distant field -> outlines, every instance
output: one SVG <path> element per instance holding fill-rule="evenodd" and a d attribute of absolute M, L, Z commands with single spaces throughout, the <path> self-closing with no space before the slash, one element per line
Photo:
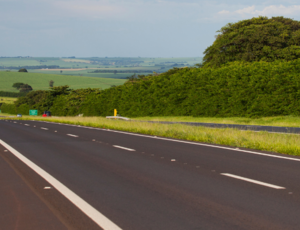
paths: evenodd
<path fill-rule="evenodd" d="M 28 84 L 32 86 L 34 90 L 45 90 L 49 89 L 49 81 L 52 80 L 54 81 L 54 86 L 69 85 L 71 89 L 88 88 L 100 88 L 104 89 L 109 88 L 113 85 L 121 85 L 126 81 L 122 79 L 103 78 L 87 77 L 76 76 L 60 75 L 50 74 L 32 73 L 28 73 L 10 72 L 0 71 L 0 91 L 19 92 L 12 87 L 13 83 L 20 82 Z"/>
<path fill-rule="evenodd" d="M 92 61 L 80 59 L 61 59 L 65 62 L 69 62 L 80 63 L 89 63 Z"/>
<path fill-rule="evenodd" d="M 17 72 L 19 68 L 26 67 L 30 73 L 39 73 L 63 75 L 68 75 L 92 77 L 104 78 L 125 79 L 135 73 L 142 75 L 147 75 L 153 72 L 161 73 L 169 70 L 175 67 L 193 66 L 198 63 L 202 63 L 202 58 L 198 57 L 186 58 L 147 58 L 139 57 L 131 58 L 111 57 L 107 58 L 103 57 L 79 58 L 37 57 L 7 58 L 0 57 L 0 69 L 6 70 L 10 70 L 13 72 Z M 90 73 L 96 70 L 125 71 L 130 73 Z M 52 68 L 58 68 L 56 69 L 50 69 Z"/>
<path fill-rule="evenodd" d="M 62 70 L 62 72 L 61 74 L 60 72 L 61 70 L 40 70 L 42 69 L 34 70 L 27 70 L 31 73 L 40 73 L 51 74 L 64 75 L 83 76 L 89 77 L 108 78 L 121 79 L 125 79 L 129 76 L 133 75 L 133 73 L 116 73 L 118 74 L 110 73 L 88 73 L 98 69 L 103 69 L 107 70 L 108 68 L 98 68 L 96 69 L 82 69 L 74 70 L 70 69 L 66 70 Z M 146 76 L 148 73 L 144 73 Z M 109 68 L 109 70 L 113 69 L 111 68 Z M 142 73 L 140 73 L 138 74 L 144 74 Z M 117 70 L 121 70 L 121 67 L 120 69 Z"/>
<path fill-rule="evenodd" d="M 13 102 L 17 100 L 17 98 L 7 97 L 0 97 L 0 103 L 12 104 Z"/>

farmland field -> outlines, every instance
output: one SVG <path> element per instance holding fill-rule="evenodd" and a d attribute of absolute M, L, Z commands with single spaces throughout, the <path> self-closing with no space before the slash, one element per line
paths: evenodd
<path fill-rule="evenodd" d="M 12 85 L 17 82 L 28 84 L 32 86 L 33 90 L 45 90 L 49 89 L 49 81 L 52 80 L 54 81 L 54 86 L 69 85 L 71 89 L 88 88 L 100 88 L 104 89 L 109 88 L 113 85 L 121 85 L 126 81 L 122 79 L 103 78 L 87 77 L 74 76 L 62 75 L 50 74 L 32 73 L 28 73 L 10 72 L 0 71 L 0 81 L 1 83 L 0 87 L 0 91 L 18 92 L 19 91 L 12 87 Z"/>
<path fill-rule="evenodd" d="M 22 68 L 27 68 L 28 71 L 34 73 L 40 73 L 51 74 L 80 76 L 95 77 L 106 78 L 125 79 L 135 73 L 145 75 L 155 72 L 160 73 L 165 72 L 172 68 L 176 67 L 193 66 L 198 63 L 202 62 L 202 58 L 198 57 L 192 58 L 124 58 L 117 57 L 111 58 L 102 58 L 98 57 L 86 58 L 65 57 L 61 58 L 47 57 L 16 57 L 12 58 L 6 57 L 0 57 L 0 69 L 15 72 Z M 127 73 L 104 73 L 99 72 L 95 73 L 96 70 L 124 71 Z"/>

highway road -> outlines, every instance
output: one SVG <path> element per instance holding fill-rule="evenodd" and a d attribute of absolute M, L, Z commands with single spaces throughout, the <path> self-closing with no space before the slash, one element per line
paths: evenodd
<path fill-rule="evenodd" d="M 265 152 L 198 143 L 130 133 L 118 131 L 36 121 L 0 120 L 0 230 L 22 230 L 33 229 L 42 230 L 78 229 L 91 230 L 95 229 L 128 230 L 196 230 L 273 229 L 300 229 L 300 158 Z"/>

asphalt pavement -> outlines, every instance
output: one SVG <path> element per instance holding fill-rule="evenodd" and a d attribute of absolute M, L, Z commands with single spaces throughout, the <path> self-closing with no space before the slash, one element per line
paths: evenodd
<path fill-rule="evenodd" d="M 4 229 L 122 229 L 138 230 L 159 229 L 165 230 L 225 229 L 300 229 L 300 223 L 300 158 L 265 152 L 171 139 L 110 130 L 34 121 L 18 121 L 0 120 L 0 203 L 0 225 Z"/>

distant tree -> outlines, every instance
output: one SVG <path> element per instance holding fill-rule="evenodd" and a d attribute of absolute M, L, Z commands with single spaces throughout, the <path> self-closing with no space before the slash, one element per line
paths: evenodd
<path fill-rule="evenodd" d="M 117 74 L 117 70 L 114 70 L 114 74 Z"/>
<path fill-rule="evenodd" d="M 60 73 L 64 72 L 62 71 L 61 69 Z"/>
<path fill-rule="evenodd" d="M 15 83 L 11 86 L 19 90 L 19 88 L 23 85 L 25 84 L 23 83 Z"/>
<path fill-rule="evenodd" d="M 28 72 L 27 69 L 23 68 L 21 68 L 21 70 L 20 68 L 18 72 Z"/>
<path fill-rule="evenodd" d="M 53 88 L 54 84 L 54 82 L 55 81 L 51 80 L 49 82 L 49 87 L 52 88 Z"/>
<path fill-rule="evenodd" d="M 22 92 L 29 92 L 33 90 L 33 89 L 30 85 L 26 84 L 22 84 L 24 85 L 21 85 L 19 89 L 21 93 Z"/>

